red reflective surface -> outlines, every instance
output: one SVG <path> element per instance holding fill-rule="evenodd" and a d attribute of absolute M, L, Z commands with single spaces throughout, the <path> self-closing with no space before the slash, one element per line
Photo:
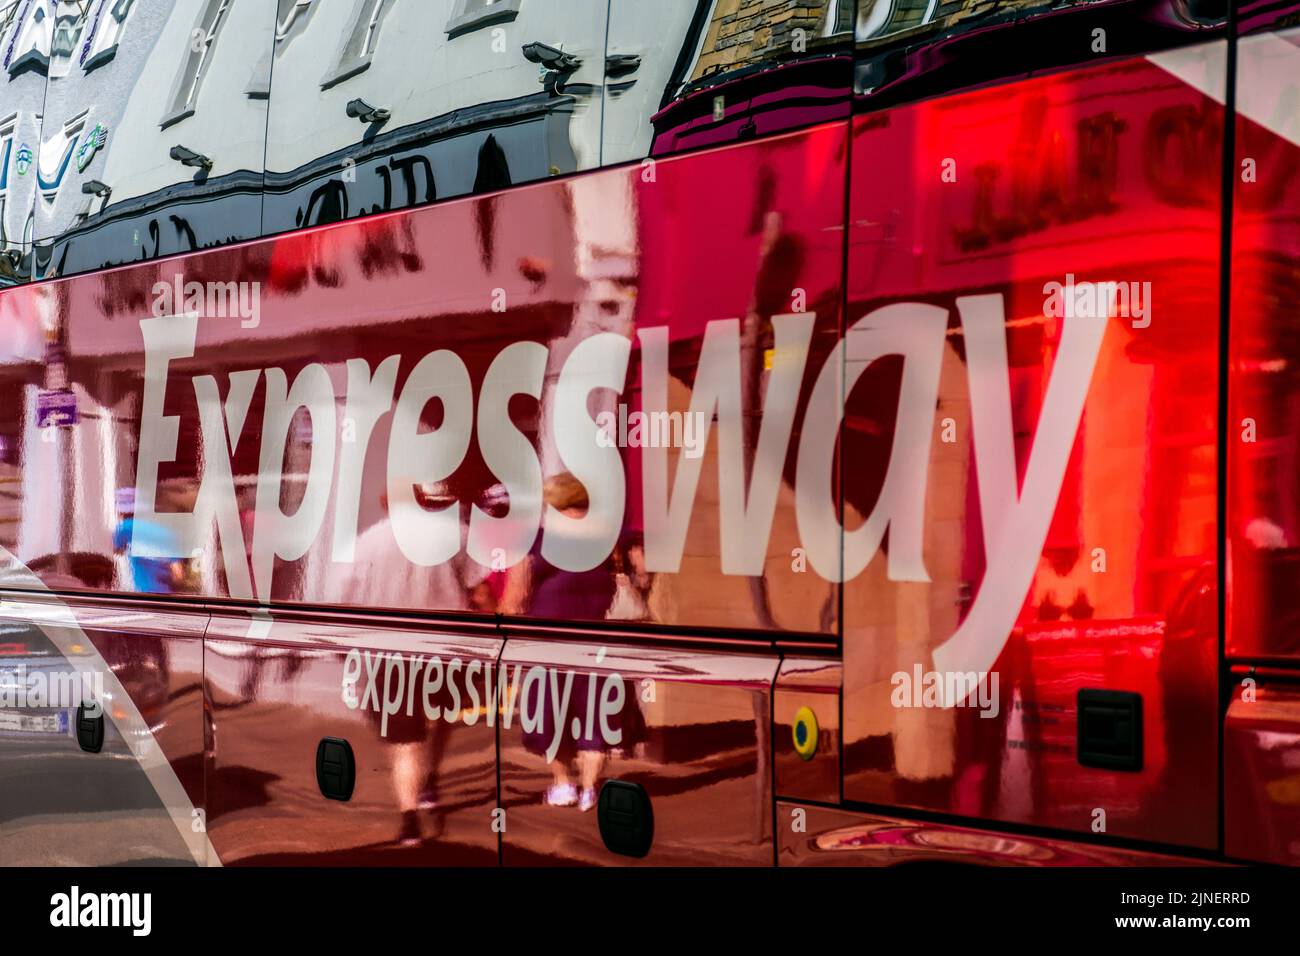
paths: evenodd
<path fill-rule="evenodd" d="M 988 866 L 1069 867 L 1175 866 L 1204 865 L 1197 861 L 1156 853 L 1087 844 L 1039 836 L 1017 835 L 940 823 L 929 823 L 822 807 L 807 807 L 784 801 L 777 804 L 777 817 L 780 835 L 778 865 L 786 867 L 829 866 L 890 866 L 919 863 L 939 863 Z"/>
<path fill-rule="evenodd" d="M 17 333 L 2 369 L 4 462 L 24 506 L 7 546 L 41 575 L 72 554 L 98 556 L 117 571 L 105 581 L 64 576 L 59 586 L 430 611 L 494 611 L 542 618 L 639 620 L 693 626 L 826 631 L 834 628 L 835 587 L 823 579 L 794 589 L 791 555 L 800 543 L 791 481 L 801 438 L 798 399 L 826 358 L 838 327 L 844 127 L 835 126 L 739 148 L 583 177 L 5 293 L 5 311 Z M 704 443 L 713 407 L 688 408 L 700 357 L 728 434 Z M 64 427 L 38 428 L 55 398 L 74 409 Z M 663 416 L 664 432 L 627 430 L 622 423 L 645 412 Z M 766 488 L 744 511 L 745 460 Z M 784 312 L 791 334 L 775 342 L 772 319 Z M 609 413 L 608 448 L 590 418 Z M 780 372 L 780 393 L 765 397 L 766 380 Z M 769 368 L 776 345 L 790 360 Z"/>
<path fill-rule="evenodd" d="M 205 665 L 211 731 L 207 774 L 209 836 L 223 864 L 290 865 L 497 865 L 497 838 L 490 816 L 496 802 L 495 713 L 478 693 L 487 686 L 502 642 L 493 636 L 411 628 L 372 620 L 330 623 L 289 616 L 275 620 L 227 612 L 214 616 L 207 635 Z M 325 737 L 347 740 L 356 759 L 355 789 L 347 802 L 323 799 L 317 780 L 316 756 L 319 742 Z"/>
<path fill-rule="evenodd" d="M 501 795 L 508 825 L 502 836 L 502 865 L 771 865 L 773 856 L 770 748 L 771 688 L 778 661 L 770 657 L 694 650 L 510 639 L 502 660 L 516 682 L 522 679 L 519 715 L 512 726 L 501 723 Z M 609 779 L 639 784 L 651 799 L 654 843 L 642 859 L 612 854 L 602 840 L 594 804 L 600 787 Z"/>
<path fill-rule="evenodd" d="M 1295 866 L 1300 864 L 1300 691 L 1295 685 L 1256 679 L 1245 680 L 1239 676 L 1229 706 L 1224 728 L 1225 830 L 1225 852 L 1237 858 Z"/>
<path fill-rule="evenodd" d="M 840 661 L 814 658 L 785 657 L 782 661 L 774 689 L 772 746 L 778 796 L 834 803 L 840 800 L 842 738 L 840 728 L 842 669 Z M 815 747 L 808 743 L 815 738 Z"/>
<path fill-rule="evenodd" d="M 863 323 L 863 361 L 850 359 L 844 470 L 846 510 L 891 518 L 888 561 L 876 560 L 846 586 L 844 597 L 844 798 L 1093 832 L 1103 813 L 1105 833 L 1209 847 L 1216 843 L 1215 626 L 1217 311 L 1222 93 L 1211 84 L 1225 47 L 1215 44 L 904 107 L 855 120 L 849 246 L 849 324 Z M 1139 771 L 1083 768 L 1076 757 L 1076 694 L 1085 688 L 1141 694 L 1145 759 Z M 932 674 L 939 682 L 968 677 L 979 693 L 927 699 L 921 690 Z M 888 307 L 901 301 L 928 304 L 907 314 L 911 327 L 928 329 L 908 340 Z M 871 361 L 884 336 L 907 358 Z M 1096 283 L 1123 283 L 1109 307 Z M 908 468 L 899 452 L 915 445 L 917 456 Z"/>
<path fill-rule="evenodd" d="M 1242 78 L 1237 152 L 1260 172 L 1234 192 L 1227 528 L 1217 527 L 1224 43 L 1213 43 L 884 110 L 798 133 L 0 293 L 0 476 L 5 486 L 0 582 L 23 602 L 6 604 L 0 653 L 35 654 L 29 626 L 44 612 L 83 633 L 138 715 L 110 713 L 119 739 L 151 741 L 173 777 L 132 782 L 171 832 L 156 856 L 222 863 L 636 864 L 605 847 L 593 807 L 606 782 L 639 784 L 654 805 L 654 840 L 643 865 L 907 862 L 1153 863 L 1161 856 L 799 805 L 865 803 L 1153 843 L 1216 849 L 1219 808 L 1217 546 L 1229 541 L 1228 654 L 1248 660 L 1293 658 L 1288 558 L 1297 481 L 1290 459 L 1293 140 L 1268 119 L 1282 94 L 1266 75 L 1295 39 L 1266 33 L 1241 41 Z M 1263 712 L 1232 703 L 1225 760 L 1246 770 L 1226 798 L 1230 854 L 1279 861 L 1290 839 L 1287 694 L 1271 688 Z M 1141 768 L 1087 768 L 1078 760 L 1078 692 L 1126 691 L 1142 698 Z M 348 740 L 358 769 L 350 801 L 326 800 L 316 783 L 316 747 L 325 736 Z M 18 767 L 56 746 L 72 767 L 86 762 L 67 735 L 0 749 Z M 806 760 L 795 745 L 801 708 L 816 715 L 819 747 Z M 660 413 L 664 440 L 632 437 L 632 417 Z M 44 794 L 34 777 L 18 797 L 25 827 Z M 229 282 L 250 315 L 215 307 Z M 1254 441 L 1235 441 L 1243 418 L 1255 420 Z"/>
<path fill-rule="evenodd" d="M 1300 183 L 1300 135 L 1287 117 L 1300 55 L 1300 28 L 1243 37 L 1238 44 L 1239 71 L 1236 135 L 1237 168 L 1234 202 L 1228 434 L 1225 439 L 1230 469 L 1227 493 L 1231 581 L 1226 649 L 1230 657 L 1255 660 L 1300 658 L 1296 583 L 1300 580 L 1300 469 L 1297 444 L 1300 343 L 1295 334 L 1296 258 L 1300 253 Z"/>
<path fill-rule="evenodd" d="M 1295 334 L 1296 258 L 1300 253 L 1300 231 L 1295 220 L 1300 198 L 1295 175 L 1300 166 L 1300 138 L 1290 116 L 1300 55 L 1300 30 L 1293 26 L 1295 13 L 1282 5 L 1246 4 L 1240 27 L 1258 32 L 1239 39 L 1233 223 L 1230 345 L 1228 357 L 1229 410 L 1225 443 L 1229 468 L 1226 492 L 1229 571 L 1225 652 L 1235 663 L 1224 729 L 1225 852 L 1237 858 L 1292 865 L 1300 862 L 1300 765 L 1296 758 L 1300 718 L 1300 695 L 1291 681 L 1298 658 L 1296 582 L 1300 577 L 1296 502 L 1300 487 L 1296 442 L 1296 370 L 1300 356 Z"/>
<path fill-rule="evenodd" d="M 42 594 L 0 602 L 0 625 L 5 651 L 0 657 L 0 774 L 5 780 L 0 855 L 5 864 L 98 866 L 117 865 L 204 864 L 209 858 L 204 832 L 203 703 L 205 613 L 165 609 L 146 602 L 82 600 L 69 604 Z M 88 754 L 78 745 L 75 722 L 79 704 L 92 702 L 102 706 L 104 729 L 100 751 Z"/>

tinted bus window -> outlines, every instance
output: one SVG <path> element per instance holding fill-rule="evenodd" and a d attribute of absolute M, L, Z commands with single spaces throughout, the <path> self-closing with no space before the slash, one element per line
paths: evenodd
<path fill-rule="evenodd" d="M 41 115 L 49 60 L 53 22 L 45 5 L 23 0 L 0 0 L 0 50 L 3 56 L 3 71 L 0 75 L 0 288 L 24 281 L 30 277 L 33 233 L 33 212 L 37 177 L 36 152 L 40 142 Z"/>
<path fill-rule="evenodd" d="M 604 160 L 607 164 L 751 138 L 846 116 L 851 82 L 851 42 L 855 7 L 853 0 L 803 0 L 796 6 L 784 0 L 667 0 L 652 4 L 636 0 L 612 0 L 606 67 L 606 108 Z"/>
<path fill-rule="evenodd" d="M 1244 34 L 1272 30 L 1283 30 L 1300 26 L 1300 3 L 1295 0 L 1238 0 L 1237 22 L 1238 34 Z"/>
<path fill-rule="evenodd" d="M 55 16 L 41 147 L 36 222 L 38 274 L 44 277 L 69 274 L 256 237 L 259 232 L 268 61 L 261 54 L 271 43 L 272 14 L 257 0 L 181 0 L 169 5 L 138 0 L 88 2 L 51 4 Z"/>
<path fill-rule="evenodd" d="M 859 0 L 856 24 L 857 54 L 855 86 L 860 106 L 880 107 L 950 92 L 988 82 L 1095 62 L 1110 57 L 1135 55 L 1212 38 L 1226 23 L 1228 0 Z"/>
<path fill-rule="evenodd" d="M 265 232 L 274 233 L 547 178 L 599 166 L 600 88 L 606 21 L 606 0 L 334 0 L 278 0 L 267 158 Z"/>

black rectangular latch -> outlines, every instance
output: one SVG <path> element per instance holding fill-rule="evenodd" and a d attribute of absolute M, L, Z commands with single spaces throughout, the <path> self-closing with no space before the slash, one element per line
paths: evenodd
<path fill-rule="evenodd" d="M 653 840 L 654 824 L 652 805 L 648 794 L 642 786 L 627 781 L 609 780 L 601 787 L 597 807 L 598 827 L 605 846 L 613 853 L 642 859 L 648 854 Z"/>
<path fill-rule="evenodd" d="M 1107 690 L 1080 689 L 1077 696 L 1077 760 L 1083 766 L 1110 770 L 1139 771 L 1143 765 L 1143 738 L 1142 699 L 1139 693 Z"/>
<path fill-rule="evenodd" d="M 102 750 L 104 739 L 104 718 L 103 705 L 97 702 L 91 702 L 89 706 L 84 703 L 78 706 L 76 714 L 76 737 L 82 750 L 91 753 L 98 753 Z"/>
<path fill-rule="evenodd" d="M 316 769 L 318 785 L 322 794 L 329 799 L 344 801 L 349 800 L 353 792 L 355 780 L 355 762 L 352 749 L 347 740 L 327 737 L 321 740 L 318 746 L 316 757 Z"/>

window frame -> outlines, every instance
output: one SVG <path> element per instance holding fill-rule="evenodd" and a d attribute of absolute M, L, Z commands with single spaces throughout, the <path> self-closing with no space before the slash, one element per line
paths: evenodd
<path fill-rule="evenodd" d="M 56 60 L 65 60 L 70 64 L 82 44 L 82 36 L 90 19 L 89 15 L 95 0 L 87 0 L 84 8 L 80 9 L 76 18 L 59 18 L 58 9 L 61 4 L 56 2 L 55 13 L 51 30 L 50 58 L 51 68 Z M 71 41 L 65 49 L 59 47 L 61 23 L 71 23 L 71 32 L 66 35 Z M 73 4 L 78 0 L 70 0 Z"/>
<path fill-rule="evenodd" d="M 450 39 L 472 32 L 487 26 L 515 20 L 520 12 L 521 0 L 495 0 L 487 7 L 470 9 L 469 4 L 470 0 L 456 0 L 444 31 Z"/>
<path fill-rule="evenodd" d="M 275 40 L 276 44 L 284 43 L 296 36 L 301 30 L 295 32 L 295 28 L 306 25 L 312 14 L 319 6 L 318 0 L 287 0 L 292 4 L 282 19 L 277 5 Z"/>
<path fill-rule="evenodd" d="M 116 55 L 122 35 L 125 31 L 126 25 L 136 8 L 136 0 L 125 0 L 127 5 L 124 16 L 119 20 L 111 13 L 110 8 L 123 0 L 102 0 L 88 33 L 81 45 L 79 63 L 83 72 L 87 73 L 111 61 Z M 98 43 L 102 32 L 107 29 L 109 20 L 116 24 L 116 30 L 110 42 L 102 46 Z M 95 52 L 97 46 L 101 47 Z"/>
<path fill-rule="evenodd" d="M 211 58 L 223 28 L 229 17 L 234 0 L 209 0 L 202 10 L 194 28 L 186 35 L 191 38 L 199 31 L 204 31 L 203 51 L 195 51 L 192 46 L 186 46 L 186 55 L 169 96 L 167 111 L 159 122 L 160 128 L 165 129 L 195 114 L 203 81 L 211 62 Z M 188 86 L 193 92 L 183 100 L 179 99 Z M 190 66 L 194 65 L 194 74 L 190 76 Z M 205 22 L 210 22 L 210 26 L 203 28 Z"/>
<path fill-rule="evenodd" d="M 6 232 L 5 217 L 8 205 L 9 181 L 13 150 L 18 145 L 17 132 L 19 114 L 15 112 L 0 120 L 0 162 L 3 162 L 3 167 L 0 171 L 0 251 L 7 249 L 11 244 Z"/>
<path fill-rule="evenodd" d="M 42 50 L 39 46 L 18 55 L 12 59 L 20 41 L 24 38 L 35 21 L 29 18 L 37 11 L 42 11 L 41 23 L 49 19 L 48 27 L 43 26 L 39 28 L 52 48 L 54 25 L 53 17 L 46 14 L 44 7 L 37 3 L 29 2 L 20 6 L 21 0 L 16 0 L 15 4 L 9 8 L 13 34 L 5 45 L 5 68 L 9 78 L 16 76 L 25 69 L 32 68 L 44 76 L 48 76 L 51 55 L 49 48 Z"/>
<path fill-rule="evenodd" d="M 360 42 L 370 35 L 376 44 L 385 21 L 396 0 L 358 0 L 351 22 L 334 57 L 332 66 L 320 81 L 320 89 L 325 90 L 344 82 L 367 70 L 373 61 L 374 47 L 367 52 L 360 52 L 366 45 Z M 355 48 L 358 52 L 349 52 Z"/>

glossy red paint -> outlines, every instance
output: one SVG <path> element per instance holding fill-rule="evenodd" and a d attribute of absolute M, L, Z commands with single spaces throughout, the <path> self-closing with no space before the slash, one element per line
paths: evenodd
<path fill-rule="evenodd" d="M 503 643 L 489 631 L 459 633 L 443 628 L 414 628 L 389 621 L 335 619 L 325 622 L 302 614 L 268 617 L 228 611 L 215 614 L 207 633 L 205 661 L 208 711 L 212 727 L 207 769 L 209 836 L 224 865 L 497 865 L 497 836 L 491 825 L 496 799 L 495 732 L 485 698 L 471 699 L 467 686 L 484 687 L 484 669 L 495 664 Z M 324 799 L 317 782 L 316 752 L 324 737 L 347 739 L 356 761 L 355 791 L 347 802 Z"/>
<path fill-rule="evenodd" d="M 1294 683 L 1255 680 L 1236 688 L 1228 708 L 1224 733 L 1225 852 L 1233 858 L 1295 866 L 1300 864 L 1300 689 Z"/>
<path fill-rule="evenodd" d="M 618 529 L 606 560 L 588 572 L 556 572 L 544 607 L 502 570 L 469 568 L 465 558 L 413 578 L 392 531 L 434 507 L 458 506 L 463 548 L 475 507 L 498 520 L 483 547 L 521 532 L 524 552 L 537 536 L 521 513 L 543 505 L 525 495 L 512 514 L 501 482 L 518 472 L 517 457 L 485 461 L 481 436 L 503 430 L 483 409 L 483 397 L 514 384 L 498 376 L 485 388 L 488 371 L 507 345 L 533 343 L 547 355 L 540 397 L 522 384 L 500 413 L 538 452 L 546 478 L 565 471 L 553 424 L 556 380 L 578 344 L 602 333 L 634 340 L 622 401 L 634 412 L 642 408 L 639 329 L 666 330 L 668 411 L 685 411 L 706 325 L 735 319 L 742 331 L 745 417 L 754 421 L 773 315 L 804 309 L 812 325 L 807 368 L 820 368 L 838 334 L 840 297 L 843 125 L 658 164 L 653 171 L 618 169 L 190 256 L 7 291 L 4 303 L 35 328 L 2 376 L 13 398 L 3 427 L 16 457 L 15 474 L 29 511 L 17 557 L 39 569 L 71 550 L 112 560 L 136 523 L 174 567 L 135 567 L 115 588 L 265 601 L 449 612 L 505 610 L 522 616 L 603 621 L 620 574 L 637 577 L 641 592 L 623 612 L 639 620 L 683 626 L 833 632 L 837 590 L 833 583 L 795 578 L 789 557 L 799 542 L 791 483 L 801 424 L 796 417 L 788 452 L 766 466 L 787 473 L 777 489 L 763 581 L 720 572 L 719 452 L 715 441 L 704 448 L 694 506 L 678 566 L 646 573 L 641 448 L 623 448 L 626 492 L 618 492 Z M 404 474 L 388 443 L 395 405 L 419 360 L 445 349 L 470 377 L 464 410 L 471 433 L 463 456 L 444 479 Z M 226 317 L 148 321 L 188 283 L 259 282 L 260 313 L 254 320 Z M 58 429 L 53 442 L 40 443 L 31 403 L 56 368 L 76 397 L 81 416 L 102 426 Z M 292 406 L 315 387 L 332 394 L 314 412 Z M 613 408 L 618 389 L 596 389 L 587 409 Z M 446 415 L 434 399 L 419 426 L 428 430 Z M 293 395 L 267 406 L 271 379 Z M 388 500 L 419 480 L 420 491 L 406 503 Z M 239 425 L 228 437 L 219 434 L 222 412 Z M 152 368 L 145 350 L 145 327 L 156 337 Z M 214 418 L 201 428 L 200 395 Z M 64 578 L 61 587 L 107 587 Z M 669 448 L 669 475 L 683 450 Z"/>
<path fill-rule="evenodd" d="M 844 798 L 1085 832 L 1104 809 L 1108 834 L 1208 847 L 1216 843 L 1215 750 L 1216 631 L 1214 609 L 1221 98 L 1178 78 L 1225 56 L 1222 43 L 1173 55 L 1133 59 L 863 116 L 854 123 L 847 322 L 899 300 L 932 303 L 948 314 L 937 407 L 917 418 L 931 428 L 923 539 L 926 576 L 891 581 L 881 560 L 846 585 L 844 596 Z M 866 366 L 846 405 L 845 510 L 871 513 L 898 450 L 900 367 L 893 359 Z M 1075 759 L 1076 693 L 1088 687 L 1142 694 L 1145 762 L 1136 773 L 1084 768 Z M 979 706 L 934 706 L 900 691 L 927 673 L 954 671 L 986 674 Z M 1052 307 L 1063 284 L 1135 282 L 1149 311 L 1081 307 L 1074 316 Z M 988 331 L 989 315 L 1004 317 L 1002 335 Z"/>
<path fill-rule="evenodd" d="M 544 689 L 531 697 L 542 706 L 534 718 L 522 710 L 514 725 L 500 727 L 501 792 L 509 828 L 502 835 L 502 865 L 772 865 L 771 690 L 778 663 L 772 656 L 693 649 L 650 648 L 614 642 L 594 644 L 510 637 L 502 661 L 514 680 L 538 680 Z M 649 853 L 642 860 L 612 854 L 603 843 L 593 802 L 600 786 L 612 779 L 642 785 L 652 803 L 654 840 Z"/>
<path fill-rule="evenodd" d="M 1074 867 L 1195 866 L 1208 864 L 1171 855 L 1083 843 L 1047 837 L 1001 833 L 994 830 L 926 822 L 781 801 L 777 806 L 778 829 L 781 834 L 778 864 L 784 867 L 835 866 L 893 866 L 918 863 L 978 866 Z"/>
<path fill-rule="evenodd" d="M 841 707 L 842 667 L 838 659 L 786 657 L 782 659 L 774 690 L 772 746 L 778 796 L 833 804 L 840 802 L 841 752 L 840 711 Z M 810 712 L 817 728 L 815 751 L 810 755 L 800 753 L 795 734 L 804 707 Z M 804 735 L 810 735 L 805 717 Z"/>
<path fill-rule="evenodd" d="M 1297 288 L 1294 263 L 1300 254 L 1300 178 L 1300 139 L 1284 119 L 1290 79 L 1300 64 L 1299 28 L 1244 37 L 1238 44 L 1239 74 L 1236 133 L 1237 169 L 1232 230 L 1232 285 L 1229 366 L 1227 529 L 1231 565 L 1226 652 L 1230 658 L 1255 661 L 1300 660 L 1300 588 L 1300 460 L 1297 445 L 1300 344 L 1294 333 Z"/>
<path fill-rule="evenodd" d="M 33 574 L 0 581 L 21 594 L 2 614 L 28 627 L 51 605 L 70 613 L 122 685 L 192 808 L 207 813 L 197 863 L 635 864 L 603 846 L 591 801 L 609 779 L 642 784 L 655 808 L 655 841 L 643 865 L 954 862 L 1103 865 L 1167 863 L 1163 855 L 991 832 L 1000 821 L 1086 834 L 1105 810 L 1106 836 L 1214 850 L 1219 808 L 1216 588 L 1222 91 L 1211 82 L 1225 47 L 1219 42 L 890 109 L 794 134 L 0 293 L 3 476 L 22 501 L 15 552 Z M 572 519 L 594 511 L 590 490 L 559 480 L 571 464 L 557 439 L 558 383 L 578 347 L 602 335 L 629 343 L 626 373 L 582 397 L 586 412 L 655 408 L 646 373 L 661 345 L 663 410 L 691 412 L 710 337 L 734 319 L 737 395 L 718 417 L 742 423 L 727 450 L 716 427 L 698 460 L 669 448 L 661 476 L 675 500 L 693 502 L 676 555 L 651 559 L 645 447 L 617 452 L 626 486 L 605 557 L 585 570 L 560 570 L 529 537 L 509 560 L 467 560 L 476 517 L 499 520 L 479 544 L 506 548 L 539 502 Z M 1268 442 L 1229 447 L 1230 655 L 1289 662 L 1287 545 L 1250 564 L 1252 500 L 1294 510 L 1288 389 L 1271 384 L 1289 365 L 1286 257 L 1297 243 L 1286 213 L 1295 187 L 1286 176 L 1257 192 L 1238 185 L 1233 251 L 1234 285 L 1230 388 L 1234 411 L 1257 416 Z M 1266 712 L 1232 704 L 1227 761 L 1247 775 L 1226 799 L 1230 854 L 1279 861 L 1296 828 L 1279 741 L 1292 742 L 1294 694 L 1270 688 Z M 1075 754 L 1079 689 L 1136 691 L 1144 700 L 1144 766 L 1135 773 L 1082 767 Z M 215 316 L 154 316 L 159 290 L 181 282 L 259 282 L 257 321 Z M 1146 314 L 1049 315 L 1048 283 L 1137 282 Z M 467 383 L 417 406 L 406 435 L 393 432 L 394 408 L 420 360 L 453 352 Z M 326 735 L 349 740 L 359 769 L 351 802 L 326 801 L 315 784 L 315 746 Z M 442 475 L 424 474 L 400 453 L 453 422 L 466 395 L 466 449 Z M 736 473 L 774 477 L 771 529 L 742 538 L 735 524 Z M 894 693 L 930 671 L 981 672 L 973 706 Z M 987 822 L 987 830 L 805 806 L 776 798 L 920 808 Z M 810 570 L 803 502 L 825 500 L 834 516 L 833 560 Z M 1241 153 L 1290 170 L 1294 145 L 1239 117 Z M 445 507 L 460 541 L 455 558 L 416 563 L 430 512 Z M 72 428 L 36 428 L 35 397 L 68 384 L 81 416 Z M 788 396 L 774 385 L 789 357 L 777 330 L 807 322 L 807 359 Z M 502 351 L 522 342 L 545 352 L 537 387 L 513 365 L 493 378 Z M 811 761 L 794 753 L 791 722 L 801 706 L 816 712 L 822 738 Z M 937 347 L 933 390 L 908 384 L 928 321 Z M 830 475 L 800 481 L 802 448 L 824 437 Z M 502 489 L 535 452 L 541 482 L 522 495 Z M 789 443 L 764 446 L 762 424 L 789 412 Z M 528 447 L 494 459 L 484 446 L 513 428 Z M 883 503 L 891 522 L 871 549 L 857 543 Z M 903 502 L 920 502 L 924 521 L 908 525 Z M 899 438 L 905 408 L 923 426 Z M 722 570 L 757 556 L 758 574 Z M 806 810 L 806 832 L 786 825 L 794 809 Z M 320 387 L 310 414 L 294 402 Z M 844 428 L 834 419 L 846 380 Z M 915 544 L 926 573 L 906 565 Z"/>
<path fill-rule="evenodd" d="M 695 501 L 675 573 L 646 562 L 641 470 L 646 449 L 623 450 L 629 491 L 616 546 L 605 562 L 586 572 L 558 572 L 534 551 L 507 571 L 458 559 L 422 569 L 404 559 L 395 538 L 418 511 L 392 509 L 390 499 L 419 476 L 392 473 L 384 395 L 365 391 L 388 356 L 399 369 L 388 389 L 400 396 L 417 360 L 440 349 L 454 352 L 467 369 L 477 408 L 490 393 L 487 371 L 507 343 L 531 341 L 549 349 L 548 382 L 580 343 L 603 332 L 631 338 L 641 328 L 665 330 L 668 408 L 685 412 L 709 323 L 735 321 L 742 347 L 742 415 L 755 422 L 773 348 L 772 316 L 792 312 L 808 317 L 807 391 L 838 335 L 846 127 L 840 125 L 658 164 L 651 175 L 627 168 L 9 292 L 3 297 L 27 343 L 4 367 L 17 479 L 27 515 L 17 550 L 34 574 L 6 578 L 16 588 L 54 587 L 77 594 L 142 590 L 193 609 L 211 599 L 261 597 L 266 612 L 213 604 L 205 641 L 206 791 L 192 797 L 206 811 L 212 856 L 224 863 L 481 863 L 522 861 L 611 862 L 590 812 L 542 804 L 548 782 L 564 762 L 577 783 L 598 760 L 593 788 L 617 771 L 645 781 L 658 815 L 651 862 L 772 862 L 771 686 L 780 661 L 765 630 L 791 645 L 811 631 L 833 647 L 839 587 L 792 559 L 800 542 L 792 483 L 802 426 L 793 403 L 790 448 L 764 464 L 778 473 L 763 576 L 722 574 L 722 471 L 716 439 L 703 449 Z M 609 673 L 563 631 L 505 647 L 491 612 L 518 618 L 683 626 L 707 631 L 710 650 L 692 649 L 680 630 L 660 649 L 618 643 L 632 747 L 558 753 L 523 738 L 523 711 L 552 702 L 527 681 L 534 666 L 565 682 L 579 668 Z M 357 653 L 397 669 L 432 656 L 511 671 L 499 694 L 518 709 L 510 726 L 501 711 L 501 789 L 510 829 L 495 829 L 497 743 L 490 722 L 431 720 L 408 692 L 407 740 L 395 741 L 377 723 L 383 696 L 350 707 L 343 688 Z M 411 505 L 421 510 L 458 500 L 462 548 L 470 534 L 471 506 L 499 518 L 528 502 L 504 503 L 479 441 L 486 426 L 476 427 L 463 462 L 445 482 L 424 482 Z M 160 291 L 229 280 L 260 283 L 260 314 L 252 321 L 159 308 Z M 348 803 L 325 800 L 315 784 L 315 746 L 327 735 L 349 740 L 358 761 L 357 791 Z M 547 422 L 555 396 L 511 400 L 508 419 L 537 447 L 548 477 L 563 468 Z M 81 421 L 40 442 L 31 405 L 36 390 L 64 387 L 75 394 Z M 314 376 L 331 392 L 308 413 L 267 396 Z M 351 617 L 353 607 L 457 615 L 461 624 Z M 623 401 L 643 408 L 641 346 L 636 338 Z M 349 459 L 345 431 L 360 420 L 371 442 Z M 563 510 L 583 503 L 547 486 L 546 503 Z M 424 414 L 424 428 L 446 423 L 435 402 Z M 353 520 L 359 533 L 340 548 L 340 527 Z M 686 452 L 668 448 L 671 475 Z M 259 551 L 259 530 L 277 553 Z"/>

